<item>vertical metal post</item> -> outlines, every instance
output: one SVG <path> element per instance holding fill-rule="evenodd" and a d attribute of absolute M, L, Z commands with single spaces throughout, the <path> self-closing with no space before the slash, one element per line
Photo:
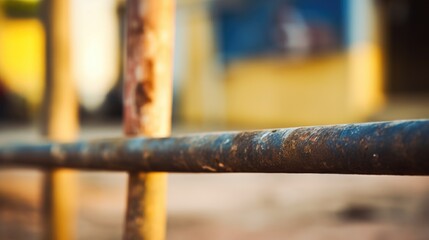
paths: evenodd
<path fill-rule="evenodd" d="M 124 130 L 126 135 L 130 136 L 141 135 L 151 137 L 164 137 L 170 135 L 171 123 L 172 93 L 172 64 L 174 13 L 174 0 L 127 0 L 126 9 L 126 38 L 125 45 L 126 63 L 125 67 L 124 104 L 125 111 L 124 118 Z M 129 176 L 129 181 L 125 231 L 124 239 L 141 239 L 160 240 L 165 238 L 166 218 L 165 202 L 167 177 L 166 173 L 145 173 L 131 172 Z"/>
<path fill-rule="evenodd" d="M 44 0 L 44 19 L 46 30 L 46 88 L 43 113 L 43 132 L 49 139 L 62 142 L 67 142 L 75 139 L 78 131 L 78 102 L 74 84 L 71 77 L 70 54 L 70 26 L 69 0 Z M 48 171 L 45 178 L 44 189 L 44 239 L 74 239 L 75 234 L 74 223 L 76 208 L 75 200 L 76 190 L 76 185 L 75 174 L 72 170 L 59 169 Z"/>

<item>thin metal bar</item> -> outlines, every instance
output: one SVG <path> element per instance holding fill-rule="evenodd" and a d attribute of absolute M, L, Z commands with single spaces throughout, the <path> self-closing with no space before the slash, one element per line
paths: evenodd
<path fill-rule="evenodd" d="M 124 118 L 124 131 L 127 136 L 165 137 L 169 135 L 171 130 L 172 92 L 172 60 L 174 13 L 174 0 L 127 0 L 126 10 L 125 79 L 124 87 L 125 91 L 124 102 L 125 113 Z M 127 209 L 124 239 L 140 239 L 161 240 L 165 239 L 166 225 L 166 201 L 167 177 L 166 173 L 143 173 L 130 168 L 128 188 Z"/>
<path fill-rule="evenodd" d="M 56 141 L 67 142 L 75 139 L 78 131 L 78 109 L 77 96 L 71 75 L 70 60 L 70 17 L 69 10 L 70 0 L 44 0 L 43 3 L 43 19 L 45 27 L 46 37 L 46 85 L 42 121 L 42 133 L 52 140 Z M 43 185 L 43 222 L 44 226 L 43 239 L 59 239 L 66 240 L 75 238 L 75 226 L 76 202 L 75 197 L 77 190 L 75 173 L 67 169 L 54 169 L 46 172 Z"/>
<path fill-rule="evenodd" d="M 321 173 L 354 174 L 425 175 L 429 175 L 429 120 L 414 120 L 412 121 L 400 121 L 296 128 L 243 132 L 212 133 L 159 139 L 145 138 L 117 139 L 82 142 L 70 144 L 18 145 L 0 148 L 0 165 L 4 166 L 8 165 L 47 168 L 64 167 L 93 170 L 132 171 L 191 172 L 256 172 L 279 173 Z"/>
<path fill-rule="evenodd" d="M 70 0 L 44 0 L 43 3 L 43 17 L 46 33 L 46 87 L 42 120 L 42 133 L 50 139 L 55 141 L 68 142 L 75 139 L 78 131 L 78 107 L 76 91 L 71 77 L 70 58 L 70 17 L 69 10 Z M 46 172 L 43 185 L 43 220 L 44 228 L 43 239 L 62 239 L 66 240 L 75 238 L 75 221 L 76 207 L 75 196 L 76 194 L 75 173 L 67 169 L 53 169 Z"/>

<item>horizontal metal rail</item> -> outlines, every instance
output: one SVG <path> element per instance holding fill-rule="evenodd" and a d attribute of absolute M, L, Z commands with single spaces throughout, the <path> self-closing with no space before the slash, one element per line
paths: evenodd
<path fill-rule="evenodd" d="M 418 175 L 429 175 L 429 120 L 414 120 L 412 121 L 400 121 L 342 125 L 293 128 L 260 131 L 213 133 L 165 138 L 137 138 L 85 141 L 68 144 L 51 143 L 35 145 L 17 145 L 0 147 L 0 166 L 17 166 L 47 168 L 61 167 L 91 170 L 133 171 L 190 172 L 256 172 L 279 173 L 316 173 L 361 174 Z"/>

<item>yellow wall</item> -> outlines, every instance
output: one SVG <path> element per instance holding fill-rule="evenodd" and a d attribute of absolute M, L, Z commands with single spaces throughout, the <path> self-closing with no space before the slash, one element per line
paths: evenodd
<path fill-rule="evenodd" d="M 0 79 L 3 80 L 7 88 L 28 100 L 30 107 L 34 109 L 41 103 L 44 86 L 44 74 L 45 64 L 44 57 L 45 53 L 44 44 L 45 41 L 43 27 L 40 21 L 33 19 L 24 19 L 20 20 L 3 18 L 0 14 Z"/>
<path fill-rule="evenodd" d="M 350 51 L 321 57 L 317 57 L 299 61 L 270 58 L 262 59 L 251 59 L 234 62 L 228 68 L 225 81 L 227 96 L 226 112 L 228 121 L 237 124 L 245 124 L 264 127 L 274 127 L 303 125 L 326 124 L 364 121 L 379 108 L 383 101 L 383 97 L 381 89 L 381 63 L 379 51 L 375 46 L 361 46 Z"/>
<path fill-rule="evenodd" d="M 226 77 L 227 95 L 227 118 L 235 124 L 242 123 L 261 126 L 303 125 L 341 121 L 347 121 L 344 111 L 347 106 L 346 100 L 347 95 L 346 88 L 347 69 L 346 58 L 344 54 L 330 56 L 294 62 L 281 59 L 256 59 L 244 60 L 233 63 L 229 66 Z"/>

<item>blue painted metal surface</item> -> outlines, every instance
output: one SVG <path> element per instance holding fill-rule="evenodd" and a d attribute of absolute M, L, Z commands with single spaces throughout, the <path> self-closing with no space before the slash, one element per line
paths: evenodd
<path fill-rule="evenodd" d="M 310 127 L 241 132 L 211 133 L 177 137 L 153 139 L 143 138 L 100 140 L 67 144 L 51 143 L 32 145 L 22 145 L 4 146 L 0 148 L 0 166 L 16 166 L 50 168 L 60 167 L 93 170 L 132 171 L 202 172 L 256 172 L 289 173 L 322 173 L 355 174 L 429 175 L 429 120 L 386 122 Z"/>

